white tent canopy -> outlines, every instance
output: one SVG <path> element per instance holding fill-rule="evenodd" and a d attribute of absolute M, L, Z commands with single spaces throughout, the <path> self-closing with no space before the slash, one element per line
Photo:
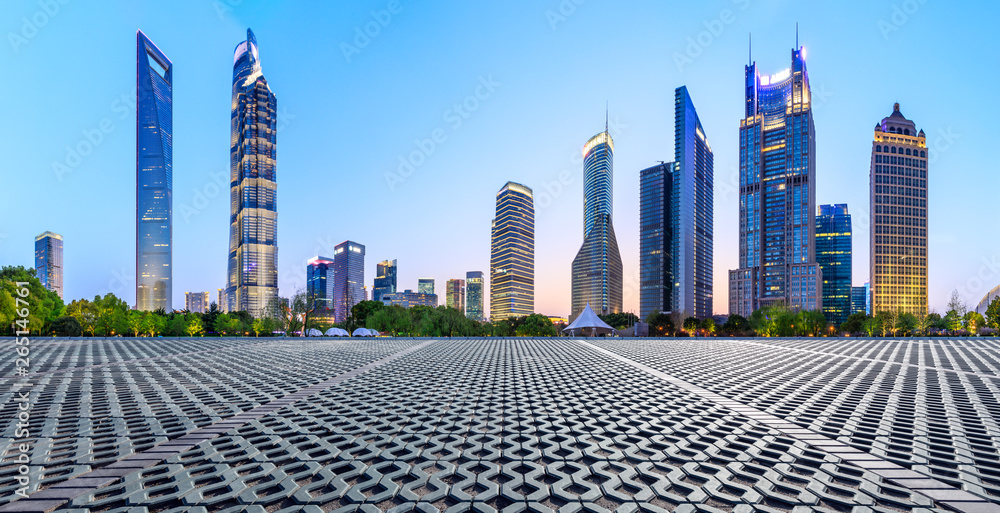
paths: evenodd
<path fill-rule="evenodd" d="M 588 328 L 591 335 L 610 333 L 616 332 L 613 328 L 600 319 L 588 303 L 585 308 L 573 322 L 567 327 L 562 330 L 568 332 L 572 335 L 581 334 L 586 334 Z"/>
<path fill-rule="evenodd" d="M 372 337 L 378 335 L 374 330 L 370 330 L 366 328 L 357 328 L 352 335 L 354 337 Z"/>
<path fill-rule="evenodd" d="M 316 329 L 312 328 L 307 331 L 307 336 L 312 337 L 324 336 L 323 335 L 323 333 Z"/>
<path fill-rule="evenodd" d="M 330 328 L 325 332 L 325 336 L 330 336 L 343 337 L 348 336 L 348 333 L 344 330 L 340 328 Z"/>

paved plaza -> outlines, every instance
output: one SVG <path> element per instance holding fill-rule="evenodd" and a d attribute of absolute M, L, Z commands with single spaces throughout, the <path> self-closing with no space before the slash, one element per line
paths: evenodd
<path fill-rule="evenodd" d="M 115 338 L 32 341 L 31 374 L 15 377 L 14 353 L 0 365 L 3 460 L 0 466 L 0 511 L 146 512 L 495 511 L 929 512 L 934 511 L 1000 512 L 1000 342 L 991 339 L 877 340 L 855 339 L 390 339 Z M 18 433 L 19 393 L 29 389 L 28 437 Z M 19 498 L 20 479 L 31 482 L 28 498 Z M 30 462 L 18 461 L 26 443 Z"/>

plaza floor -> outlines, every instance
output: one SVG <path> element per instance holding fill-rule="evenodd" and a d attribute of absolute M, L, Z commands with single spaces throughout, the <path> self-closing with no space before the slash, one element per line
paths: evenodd
<path fill-rule="evenodd" d="M 988 339 L 562 339 L 144 339 L 35 340 L 28 375 L 17 376 L 13 352 L 0 365 L 0 440 L 0 511 L 152 512 L 507 511 L 920 512 L 939 511 L 1000 512 L 1000 342 Z M 17 435 L 19 392 L 30 391 L 29 438 Z M 25 475 L 31 483 L 27 499 L 16 494 Z M 21 444 L 27 444 L 30 463 L 19 462 Z"/>

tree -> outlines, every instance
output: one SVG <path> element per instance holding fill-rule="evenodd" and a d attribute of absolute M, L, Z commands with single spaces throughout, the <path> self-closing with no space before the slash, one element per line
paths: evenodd
<path fill-rule="evenodd" d="M 960 314 L 956 309 L 951 309 L 947 311 L 943 320 L 944 328 L 950 331 L 956 331 L 962 328 L 964 314 Z"/>
<path fill-rule="evenodd" d="M 629 327 L 635 324 L 639 319 L 634 313 L 628 312 L 618 312 L 597 316 L 603 321 L 614 329 L 619 330 Z"/>
<path fill-rule="evenodd" d="M 779 327 L 783 329 L 790 329 L 789 312 L 782 306 L 769 306 L 758 309 L 752 312 L 749 320 L 750 328 L 759 336 L 767 337 L 780 336 Z"/>
<path fill-rule="evenodd" d="M 935 329 L 946 329 L 944 321 L 941 315 L 935 312 L 930 312 L 926 317 L 926 329 L 934 328 Z"/>
<path fill-rule="evenodd" d="M 375 310 L 366 317 L 366 327 L 383 333 L 387 333 L 393 336 L 410 335 L 413 331 L 413 323 L 410 314 L 406 309 L 399 305 L 391 305 Z"/>
<path fill-rule="evenodd" d="M 986 310 L 986 318 L 988 326 L 995 329 L 1000 329 L 1000 294 L 990 302 L 990 303 Z"/>
<path fill-rule="evenodd" d="M 722 326 L 720 331 L 724 334 L 729 335 L 741 335 L 750 331 L 750 325 L 747 319 L 737 314 L 732 314 Z"/>
<path fill-rule="evenodd" d="M 51 323 L 63 315 L 64 303 L 55 292 L 45 289 L 37 277 L 34 269 L 21 266 L 5 266 L 0 269 L 0 286 L 6 293 L 1 303 L 0 314 L 1 330 L 10 331 L 13 321 L 27 319 L 27 330 L 33 333 L 39 334 L 47 332 Z M 18 282 L 24 283 L 23 287 L 18 287 Z M 21 294 L 26 288 L 27 296 Z"/>
<path fill-rule="evenodd" d="M 964 299 L 959 293 L 957 289 L 952 291 L 947 307 L 947 311 L 955 311 L 959 318 L 964 318 L 964 317 L 968 310 L 967 306 Z"/>
<path fill-rule="evenodd" d="M 919 322 L 917 316 L 909 312 L 901 312 L 898 317 L 897 324 L 897 328 L 902 336 L 913 336 L 917 333 Z"/>
<path fill-rule="evenodd" d="M 65 309 L 65 314 L 74 317 L 81 326 L 83 332 L 94 336 L 97 328 L 98 315 L 95 304 L 85 299 L 73 300 Z"/>
<path fill-rule="evenodd" d="M 841 331 L 853 334 L 856 333 L 860 333 L 863 331 L 862 327 L 864 322 L 870 318 L 865 312 L 855 312 L 849 316 L 845 322 L 841 324 L 839 328 Z"/>
<path fill-rule="evenodd" d="M 985 327 L 986 321 L 982 315 L 975 311 L 970 311 L 965 314 L 964 319 L 965 328 L 971 335 L 975 335 L 979 328 Z"/>
<path fill-rule="evenodd" d="M 686 332 L 690 333 L 694 333 L 698 329 L 699 323 L 698 318 L 691 316 L 684 319 L 683 324 L 683 328 Z"/>
<path fill-rule="evenodd" d="M 54 336 L 77 337 L 81 336 L 83 332 L 82 328 L 76 318 L 71 316 L 63 316 L 52 322 L 52 323 L 50 328 Z"/>
<path fill-rule="evenodd" d="M 647 315 L 646 321 L 649 325 L 649 330 L 650 336 L 672 336 L 675 330 L 675 327 L 670 315 L 655 310 Z"/>
<path fill-rule="evenodd" d="M 716 329 L 716 325 L 713 318 L 708 317 L 702 320 L 699 327 L 706 336 L 715 334 Z"/>
<path fill-rule="evenodd" d="M 203 326 L 200 317 L 196 314 L 186 314 L 186 322 L 185 331 L 187 335 L 193 337 L 197 335 L 201 335 L 203 332 Z"/>
<path fill-rule="evenodd" d="M 259 337 L 260 333 L 264 332 L 265 328 L 264 323 L 262 318 L 254 319 L 251 325 L 251 330 L 255 333 L 255 337 Z"/>
<path fill-rule="evenodd" d="M 557 335 L 556 330 L 550 319 L 543 315 L 535 313 L 527 316 L 516 332 L 516 336 L 535 337 L 552 337 Z"/>
<path fill-rule="evenodd" d="M 351 309 L 351 314 L 352 316 L 359 326 L 366 327 L 367 318 L 373 313 L 385 307 L 385 304 L 380 301 L 366 300 L 354 305 Z"/>
<path fill-rule="evenodd" d="M 813 311 L 803 310 L 796 313 L 794 319 L 794 324 L 793 335 L 798 336 L 821 336 L 826 330 L 827 324 L 825 316 L 819 311 Z"/>
<path fill-rule="evenodd" d="M 881 328 L 882 322 L 880 318 L 868 317 L 862 324 L 861 331 L 870 337 L 875 335 Z"/>

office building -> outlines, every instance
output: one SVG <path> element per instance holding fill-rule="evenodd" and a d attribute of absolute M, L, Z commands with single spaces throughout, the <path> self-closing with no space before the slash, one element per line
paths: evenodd
<path fill-rule="evenodd" d="M 507 182 L 496 195 L 496 208 L 491 230 L 490 292 L 490 319 L 494 321 L 526 316 L 534 313 L 534 217 L 533 190 L 519 183 Z"/>
<path fill-rule="evenodd" d="M 905 118 L 896 102 L 891 114 L 875 126 L 872 147 L 870 170 L 870 280 L 872 288 L 872 312 L 891 311 L 925 315 L 928 307 L 928 210 L 927 197 L 928 164 L 926 138 L 923 130 L 917 130 L 914 122 Z"/>
<path fill-rule="evenodd" d="M 438 298 L 436 294 L 429 294 L 418 292 L 413 292 L 410 288 L 400 292 L 395 292 L 391 294 L 386 294 L 382 296 L 381 301 L 387 305 L 397 305 L 406 308 L 410 308 L 414 306 L 427 306 L 432 308 L 436 308 L 438 303 Z"/>
<path fill-rule="evenodd" d="M 483 295 L 484 289 L 484 272 L 472 271 L 466 273 L 466 316 L 470 319 L 477 321 L 483 321 L 484 309 L 484 299 Z"/>
<path fill-rule="evenodd" d="M 227 282 L 227 311 L 247 311 L 256 316 L 264 312 L 278 296 L 277 200 L 276 191 L 276 155 L 277 109 L 276 98 L 263 74 L 259 57 L 257 42 L 252 31 L 247 29 L 247 39 L 236 47 L 234 58 L 231 113 L 231 188 L 230 237 Z"/>
<path fill-rule="evenodd" d="M 396 293 L 397 266 L 396 259 L 381 261 L 377 264 L 376 275 L 374 282 L 372 299 L 375 301 L 381 301 L 382 295 Z"/>
<path fill-rule="evenodd" d="M 185 308 L 188 312 L 195 313 L 207 313 L 209 310 L 209 292 L 185 292 Z"/>
<path fill-rule="evenodd" d="M 136 135 L 136 309 L 144 311 L 163 310 L 168 313 L 172 311 L 172 63 L 141 31 L 137 31 Z"/>
<path fill-rule="evenodd" d="M 465 312 L 465 280 L 461 279 L 451 279 L 446 282 L 446 307 L 456 309 L 463 313 Z"/>
<path fill-rule="evenodd" d="M 318 309 L 332 309 L 334 298 L 333 288 L 335 283 L 334 260 L 330 258 L 321 256 L 317 256 L 308 260 L 306 272 L 306 291 L 308 303 Z"/>
<path fill-rule="evenodd" d="M 815 259 L 815 186 L 816 180 L 815 139 L 810 88 L 803 47 L 791 51 L 791 67 L 772 75 L 759 75 L 754 61 L 745 67 L 745 117 L 740 122 L 739 187 L 739 268 L 729 271 L 729 312 L 748 318 L 753 311 L 763 307 L 782 306 L 795 310 L 816 310 L 822 308 L 822 271 Z"/>
<path fill-rule="evenodd" d="M 353 306 L 366 299 L 366 293 L 364 285 L 364 270 L 365 246 L 352 241 L 345 241 L 335 246 L 333 261 L 334 269 L 334 281 L 333 294 L 335 317 L 337 323 L 343 322 L 350 316 Z"/>
<path fill-rule="evenodd" d="M 434 278 L 418 278 L 418 293 L 425 294 L 435 294 L 435 282 Z"/>
<path fill-rule="evenodd" d="M 59 297 L 63 299 L 63 239 L 61 235 L 47 231 L 35 238 L 35 265 L 36 275 L 45 289 L 56 292 Z"/>
<path fill-rule="evenodd" d="M 613 225 L 613 142 L 606 125 L 606 130 L 589 139 L 583 148 L 584 172 L 584 219 L 583 242 L 572 264 L 571 314 L 569 318 L 571 322 L 589 305 L 598 315 L 621 312 L 623 307 L 623 267 Z"/>
<path fill-rule="evenodd" d="M 653 311 L 705 318 L 713 315 L 713 212 L 714 156 L 686 86 L 675 89 L 675 119 L 674 162 L 651 167 L 640 172 L 640 315 L 643 319 Z"/>
<path fill-rule="evenodd" d="M 858 313 L 867 313 L 867 287 L 863 286 L 853 286 L 851 289 L 851 314 Z"/>
<path fill-rule="evenodd" d="M 833 205 L 820 205 L 816 216 L 815 243 L 816 260 L 822 271 L 822 311 L 828 323 L 834 326 L 842 324 L 852 312 L 852 227 L 851 218 L 846 204 L 837 204 Z"/>

